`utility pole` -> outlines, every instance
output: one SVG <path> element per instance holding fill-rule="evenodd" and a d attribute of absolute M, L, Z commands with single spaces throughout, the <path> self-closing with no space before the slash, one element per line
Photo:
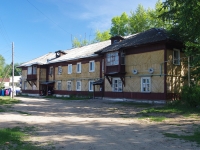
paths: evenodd
<path fill-rule="evenodd" d="M 12 42 L 12 100 L 14 97 L 14 42 Z"/>

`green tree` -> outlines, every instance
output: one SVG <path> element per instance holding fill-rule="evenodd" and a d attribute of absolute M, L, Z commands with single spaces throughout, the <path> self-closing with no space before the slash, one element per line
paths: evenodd
<path fill-rule="evenodd" d="M 155 27 L 160 28 L 160 27 L 164 28 L 168 30 L 171 29 L 172 24 L 171 21 L 168 20 L 168 21 L 165 20 L 160 17 L 163 13 L 167 12 L 167 9 L 163 8 L 163 4 L 161 0 L 158 0 L 155 5 L 155 9 L 151 9 L 153 10 L 149 11 L 150 19 L 151 28 Z"/>
<path fill-rule="evenodd" d="M 142 32 L 151 28 L 157 27 L 155 28 L 161 28 L 170 29 L 171 25 L 171 22 L 164 20 L 158 16 L 160 16 L 160 15 L 167 11 L 166 8 L 163 8 L 163 4 L 162 4 L 161 0 L 158 0 L 156 4 L 154 9 L 149 9 L 151 8 L 145 9 L 142 5 L 138 5 L 138 6 L 135 11 L 131 11 L 129 17 L 126 13 L 122 13 L 122 15 L 121 16 L 117 16 L 112 18 L 111 33 L 112 36 L 118 35 L 122 35 L 122 36 L 130 34 L 134 34 L 140 32 Z"/>
<path fill-rule="evenodd" d="M 0 77 L 2 77 L 4 72 L 5 62 L 5 60 L 3 56 L 1 54 L 0 56 Z"/>
<path fill-rule="evenodd" d="M 124 36 L 129 34 L 129 30 L 127 29 L 129 29 L 128 24 L 129 20 L 128 16 L 124 11 L 121 16 L 117 16 L 112 18 L 111 23 L 112 21 L 111 30 L 111 35 L 114 36 L 119 35 Z"/>
<path fill-rule="evenodd" d="M 180 37 L 183 42 L 185 46 L 185 51 L 188 56 L 193 56 L 193 61 L 191 61 L 191 65 L 196 69 L 192 69 L 192 78 L 196 78 L 197 82 L 198 81 L 200 80 L 200 32 L 199 24 L 200 25 L 199 13 L 200 15 L 200 1 L 198 0 L 166 0 L 163 4 L 163 9 L 164 9 L 168 10 L 161 15 L 161 16 L 165 21 L 169 21 L 172 25 L 171 32 L 171 36 L 176 35 Z"/>
<path fill-rule="evenodd" d="M 98 29 L 95 34 L 95 37 L 94 42 L 100 42 L 108 40 L 111 38 L 110 31 L 109 30 L 102 32 L 101 33 Z"/>
<path fill-rule="evenodd" d="M 150 19 L 150 12 L 153 11 L 149 9 L 147 10 L 146 11 L 142 5 L 139 5 L 136 10 L 135 12 L 131 11 L 131 15 L 129 19 L 130 28 L 129 30 L 131 31 L 131 35 L 132 34 L 144 31 L 150 28 L 151 28 Z"/>

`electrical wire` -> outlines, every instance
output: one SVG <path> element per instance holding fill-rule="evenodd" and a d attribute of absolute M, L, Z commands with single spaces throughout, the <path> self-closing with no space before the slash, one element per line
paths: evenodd
<path fill-rule="evenodd" d="M 59 27 L 61 29 L 67 33 L 70 34 L 71 37 L 71 33 L 70 33 L 61 27 L 54 21 L 46 15 L 34 5 L 28 0 L 26 1 L 31 5 L 44 16 L 48 19 L 53 23 Z"/>

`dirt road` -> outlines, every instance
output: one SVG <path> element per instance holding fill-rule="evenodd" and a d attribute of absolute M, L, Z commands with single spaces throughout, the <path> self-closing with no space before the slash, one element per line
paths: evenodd
<path fill-rule="evenodd" d="M 162 122 L 163 123 L 152 122 L 147 119 L 139 119 L 134 115 L 143 108 L 129 107 L 123 105 L 117 104 L 112 101 L 100 100 L 85 100 L 75 101 L 53 100 L 38 98 L 24 98 L 19 98 L 23 102 L 12 106 L 12 111 L 4 112 L 0 112 L 0 127 L 14 127 L 18 126 L 25 127 L 34 127 L 35 129 L 28 140 L 29 140 L 38 145 L 42 145 L 47 149 L 66 150 L 170 150 L 193 150 L 200 149 L 196 143 L 165 137 L 162 133 L 182 133 L 191 129 L 193 124 L 192 120 L 176 118 Z M 130 115 L 133 117 L 124 117 L 125 113 Z"/>

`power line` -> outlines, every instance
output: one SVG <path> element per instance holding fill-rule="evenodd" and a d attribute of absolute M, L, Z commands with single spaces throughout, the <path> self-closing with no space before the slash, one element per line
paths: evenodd
<path fill-rule="evenodd" d="M 44 16 L 48 19 L 53 23 L 59 27 L 61 29 L 67 33 L 70 34 L 71 37 L 71 33 L 70 33 L 61 27 L 54 21 L 46 15 L 34 5 L 28 0 L 26 1 L 30 4 L 38 11 Z"/>

